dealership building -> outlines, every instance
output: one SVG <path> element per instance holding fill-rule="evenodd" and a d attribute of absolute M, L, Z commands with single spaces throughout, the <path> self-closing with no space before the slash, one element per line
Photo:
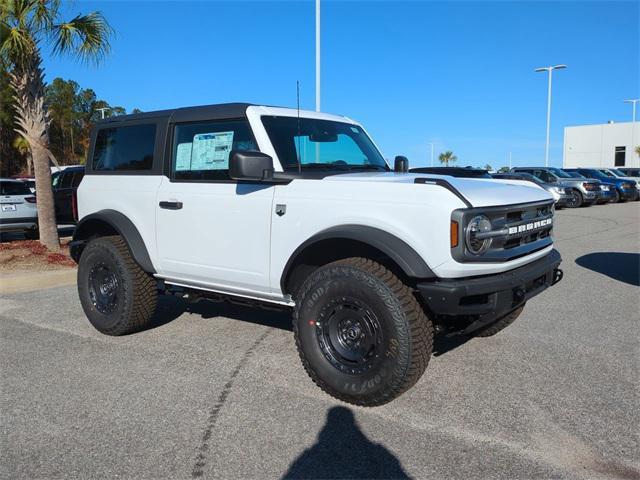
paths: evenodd
<path fill-rule="evenodd" d="M 640 122 L 626 122 L 618 123 L 610 122 L 605 124 L 564 127 L 564 141 L 563 164 L 565 168 L 584 167 L 598 167 L 602 168 L 621 167 L 640 167 L 640 158 L 635 152 L 635 147 L 640 144 Z"/>

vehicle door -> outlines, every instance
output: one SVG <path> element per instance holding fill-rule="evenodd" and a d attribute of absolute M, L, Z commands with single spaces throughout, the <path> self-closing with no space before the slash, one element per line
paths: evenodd
<path fill-rule="evenodd" d="M 56 218 L 58 224 L 73 222 L 72 211 L 72 196 L 73 190 L 72 185 L 73 183 L 74 171 L 66 170 L 61 173 L 56 187 L 54 190 L 54 198 Z"/>
<path fill-rule="evenodd" d="M 241 294 L 269 292 L 270 237 L 274 186 L 262 183 L 237 182 L 229 178 L 229 158 L 231 150 L 258 150 L 248 123 L 244 120 L 203 121 L 171 125 L 169 136 L 172 140 L 165 173 L 158 191 L 156 210 L 156 235 L 159 270 L 163 277 L 176 282 Z"/>
<path fill-rule="evenodd" d="M 84 176 L 84 169 L 79 169 L 74 172 L 71 188 L 71 208 L 69 220 L 70 223 L 76 223 L 78 220 L 77 195 L 78 189 L 81 181 Z"/>

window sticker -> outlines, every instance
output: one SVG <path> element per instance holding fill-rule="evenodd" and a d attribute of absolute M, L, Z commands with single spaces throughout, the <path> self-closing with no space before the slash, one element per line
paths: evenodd
<path fill-rule="evenodd" d="M 187 171 L 191 170 L 192 144 L 191 142 L 185 143 L 178 144 L 177 148 L 176 161 L 176 171 Z"/>
<path fill-rule="evenodd" d="M 228 132 L 204 133 L 194 135 L 192 147 L 191 162 L 190 170 L 224 170 L 228 169 L 229 159 L 229 155 L 232 148 L 234 131 L 226 131 Z"/>

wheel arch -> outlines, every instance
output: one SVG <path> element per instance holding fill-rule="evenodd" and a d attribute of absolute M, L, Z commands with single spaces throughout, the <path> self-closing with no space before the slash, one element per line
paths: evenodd
<path fill-rule="evenodd" d="M 343 225 L 329 228 L 318 233 L 309 238 L 296 248 L 286 263 L 280 278 L 280 286 L 283 293 L 294 294 L 297 289 L 294 285 L 299 285 L 312 269 L 327 263 L 352 256 L 374 257 L 379 256 L 386 257 L 389 262 L 385 265 L 397 274 L 406 278 L 421 279 L 434 278 L 435 274 L 420 255 L 413 248 L 400 238 L 383 230 L 373 227 L 361 225 Z M 381 258 L 371 258 L 377 261 Z"/>
<path fill-rule="evenodd" d="M 70 254 L 76 263 L 79 261 L 82 251 L 88 240 L 97 236 L 118 235 L 122 237 L 130 251 L 134 259 L 145 272 L 152 274 L 156 272 L 143 239 L 133 222 L 125 215 L 115 210 L 105 209 L 82 218 L 76 227 L 70 247 Z"/>

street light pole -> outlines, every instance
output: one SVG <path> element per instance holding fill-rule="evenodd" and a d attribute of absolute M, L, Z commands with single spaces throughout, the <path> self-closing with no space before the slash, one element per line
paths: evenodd
<path fill-rule="evenodd" d="M 548 167 L 549 155 L 550 133 L 551 100 L 552 90 L 552 71 L 558 69 L 563 69 L 568 67 L 563 64 L 560 65 L 552 66 L 536 68 L 535 71 L 536 72 L 548 71 L 548 90 L 547 109 L 546 132 L 545 155 L 545 167 Z"/>
<path fill-rule="evenodd" d="M 104 108 L 98 108 L 95 110 L 97 110 L 101 112 L 101 119 L 104 119 L 105 117 L 105 111 L 110 110 L 110 108 L 106 107 L 102 107 Z"/>
<path fill-rule="evenodd" d="M 320 84 L 321 80 L 320 69 L 321 68 L 320 61 L 320 0 L 315 0 L 315 23 L 316 31 L 315 29 L 316 49 L 316 76 L 315 80 L 316 86 L 316 111 L 320 112 Z"/>
<path fill-rule="evenodd" d="M 632 103 L 632 114 L 631 137 L 631 155 L 633 156 L 635 152 L 635 144 L 634 146 L 635 138 L 635 133 L 636 111 L 636 105 L 640 100 L 640 99 L 629 99 L 624 101 L 624 103 Z"/>
<path fill-rule="evenodd" d="M 431 149 L 431 167 L 435 166 L 434 165 L 434 144 L 433 142 L 429 142 L 428 145 L 430 145 Z"/>

